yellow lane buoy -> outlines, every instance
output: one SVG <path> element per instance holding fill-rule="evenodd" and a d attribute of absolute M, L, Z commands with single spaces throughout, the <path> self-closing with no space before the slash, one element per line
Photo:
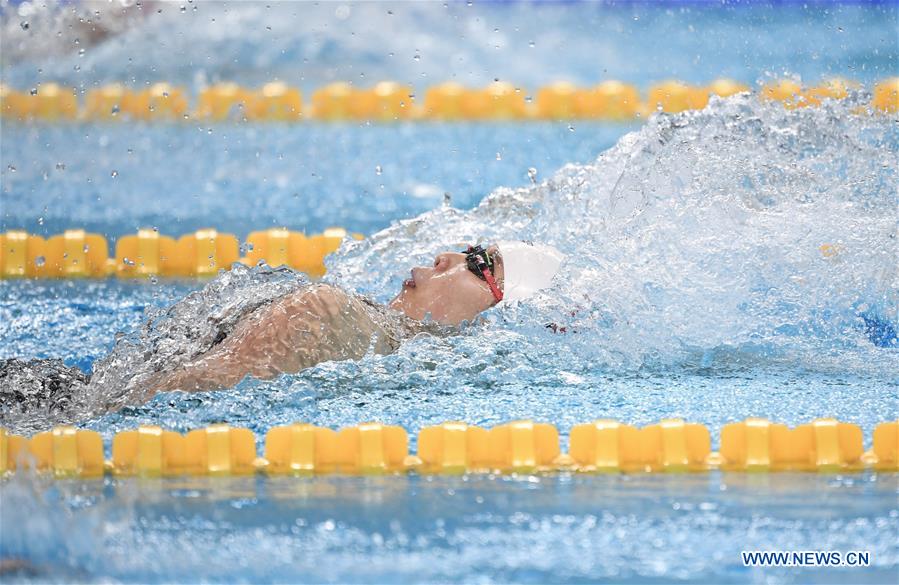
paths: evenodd
<path fill-rule="evenodd" d="M 197 109 L 195 113 L 197 118 L 218 121 L 230 120 L 239 121 L 247 118 L 247 105 L 252 101 L 252 93 L 235 83 L 231 82 L 223 82 L 204 88 L 199 95 Z"/>
<path fill-rule="evenodd" d="M 265 84 L 262 88 L 252 94 L 247 110 L 247 118 L 251 120 L 282 121 L 297 121 L 301 119 L 303 114 L 301 93 L 298 89 L 290 87 L 285 83 L 279 81 Z"/>
<path fill-rule="evenodd" d="M 651 86 L 648 93 L 647 106 L 652 110 L 659 109 L 668 113 L 675 113 L 688 110 L 697 110 L 706 107 L 708 100 L 708 92 L 707 88 L 692 86 L 678 81 L 670 80 Z"/>
<path fill-rule="evenodd" d="M 574 426 L 571 431 L 569 453 L 580 471 L 594 472 L 629 471 L 642 469 L 644 465 L 642 452 L 640 448 L 639 429 L 613 420 L 602 419 L 593 422 Z"/>
<path fill-rule="evenodd" d="M 884 112 L 894 113 L 899 111 L 899 77 L 893 77 L 877 84 L 874 89 L 872 103 L 875 108 Z"/>
<path fill-rule="evenodd" d="M 318 89 L 312 95 L 312 116 L 318 120 L 339 121 L 351 119 L 353 115 L 351 104 L 356 90 L 347 82 L 335 82 Z"/>
<path fill-rule="evenodd" d="M 466 119 L 473 120 L 514 120 L 526 118 L 526 104 L 523 92 L 508 82 L 496 81 L 482 89 L 473 89 L 466 92 L 463 102 L 463 109 Z"/>
<path fill-rule="evenodd" d="M 491 466 L 489 443 L 489 433 L 486 429 L 460 422 L 448 422 L 440 425 L 423 428 L 418 435 L 418 446 L 417 455 L 421 462 L 420 471 L 427 473 L 461 473 L 490 470 Z"/>
<path fill-rule="evenodd" d="M 63 87 L 55 83 L 46 83 L 38 86 L 35 93 L 29 96 L 31 103 L 28 112 L 36 118 L 47 121 L 68 120 L 76 119 L 78 112 L 78 104 L 74 88 Z"/>
<path fill-rule="evenodd" d="M 713 81 L 706 88 L 710 95 L 712 94 L 722 97 L 728 97 L 735 94 L 749 91 L 751 89 L 746 85 L 729 79 L 721 78 Z"/>
<path fill-rule="evenodd" d="M 639 93 L 635 86 L 614 80 L 607 80 L 590 89 L 575 94 L 575 107 L 580 117 L 612 121 L 629 121 L 640 115 L 643 108 Z"/>
<path fill-rule="evenodd" d="M 350 110 L 355 118 L 360 119 L 387 122 L 411 118 L 413 113 L 412 102 L 414 93 L 411 87 L 394 82 L 386 81 L 377 84 L 371 88 L 355 91 L 350 97 Z"/>
<path fill-rule="evenodd" d="M 430 87 L 425 94 L 425 100 L 422 117 L 437 120 L 460 120 L 465 119 L 466 115 L 464 102 L 468 90 L 461 84 L 454 82 L 447 82 Z"/>

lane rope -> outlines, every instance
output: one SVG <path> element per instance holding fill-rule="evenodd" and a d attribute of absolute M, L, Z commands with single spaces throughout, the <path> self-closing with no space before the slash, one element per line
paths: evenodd
<path fill-rule="evenodd" d="M 342 81 L 315 89 L 306 103 L 300 90 L 278 80 L 255 89 L 232 82 L 217 83 L 200 89 L 192 108 L 187 90 L 162 81 L 143 88 L 133 88 L 117 82 L 84 91 L 47 81 L 26 92 L 0 84 L 0 115 L 10 120 L 63 121 L 105 121 L 128 120 L 151 121 L 257 122 L 272 121 L 295 123 L 306 120 L 389 122 L 411 120 L 439 121 L 574 120 L 630 121 L 644 119 L 657 110 L 671 113 L 704 108 L 712 95 L 725 97 L 752 89 L 749 85 L 729 79 L 718 79 L 702 86 L 672 79 L 651 85 L 643 95 L 635 85 L 611 79 L 587 88 L 563 81 L 540 87 L 533 93 L 506 81 L 497 81 L 478 89 L 451 82 L 436 84 L 419 95 L 412 86 L 386 80 L 369 87 L 359 87 Z M 842 78 L 828 78 L 814 85 L 803 85 L 795 79 L 772 80 L 755 90 L 763 99 L 781 102 L 788 108 L 816 106 L 826 99 L 841 100 L 862 85 Z M 869 110 L 895 114 L 899 109 L 899 76 L 874 83 Z"/>
<path fill-rule="evenodd" d="M 0 474 L 28 468 L 59 477 L 215 475 L 300 475 L 333 474 L 352 475 L 416 473 L 426 474 L 574 472 L 578 473 L 703 472 L 714 470 L 742 472 L 795 471 L 837 473 L 871 470 L 899 473 L 899 420 L 878 424 L 873 431 L 873 448 L 865 452 L 861 427 L 826 417 L 792 428 L 760 418 L 728 424 L 721 429 L 719 451 L 711 451 L 710 431 L 703 425 L 672 418 L 640 428 L 605 418 L 570 428 L 568 453 L 561 452 L 558 429 L 550 424 L 521 419 L 487 429 L 462 422 L 448 422 L 420 430 L 415 454 L 410 453 L 408 433 L 403 427 L 370 422 L 335 430 L 301 423 L 271 428 L 265 435 L 263 456 L 257 454 L 255 435 L 248 429 L 218 424 L 181 434 L 154 426 L 144 426 L 113 435 L 110 460 L 105 460 L 102 436 L 95 431 L 64 426 L 26 438 L 0 430 Z"/>

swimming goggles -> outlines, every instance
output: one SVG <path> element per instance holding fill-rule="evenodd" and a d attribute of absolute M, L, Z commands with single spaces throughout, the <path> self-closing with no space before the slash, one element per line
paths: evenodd
<path fill-rule="evenodd" d="M 502 301 L 503 297 L 503 293 L 497 285 L 493 274 L 494 264 L 494 260 L 482 246 L 478 245 L 476 246 L 470 246 L 463 252 L 466 256 L 467 268 L 480 279 L 487 283 L 494 297 L 497 302 Z"/>

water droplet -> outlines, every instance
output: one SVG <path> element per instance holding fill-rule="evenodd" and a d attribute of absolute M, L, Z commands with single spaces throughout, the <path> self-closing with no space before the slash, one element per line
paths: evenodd
<path fill-rule="evenodd" d="M 111 115 L 115 116 L 116 115 L 119 113 L 120 109 L 119 105 L 117 104 L 113 106 L 111 110 Z"/>
<path fill-rule="evenodd" d="M 14 173 L 17 171 L 16 167 L 10 164 L 7 168 L 9 172 Z"/>
<path fill-rule="evenodd" d="M 43 225 L 44 223 L 44 219 L 42 216 L 37 219 L 38 226 L 39 225 Z"/>
<path fill-rule="evenodd" d="M 502 160 L 502 156 L 500 152 L 497 152 L 496 155 L 496 159 L 497 161 L 501 161 Z"/>
<path fill-rule="evenodd" d="M 38 89 L 36 88 L 32 88 L 30 91 L 30 95 L 32 95 L 33 96 L 38 94 Z"/>
<path fill-rule="evenodd" d="M 118 175 L 118 171 L 116 170 L 112 170 L 111 172 L 111 176 L 112 178 L 116 178 Z"/>
<path fill-rule="evenodd" d="M 40 267 L 44 266 L 46 262 L 46 260 L 44 256 L 37 256 L 34 261 L 35 265 L 35 266 Z"/>
<path fill-rule="evenodd" d="M 382 173 L 382 169 L 381 165 L 377 165 L 375 168 L 376 175 L 380 176 Z"/>
<path fill-rule="evenodd" d="M 84 253 L 88 253 L 89 251 L 89 245 L 87 244 L 86 243 L 83 247 L 83 251 Z"/>
<path fill-rule="evenodd" d="M 67 168 L 66 167 L 65 163 L 61 162 L 57 162 L 55 166 L 56 170 L 63 171 Z"/>
<path fill-rule="evenodd" d="M 568 127 L 569 132 L 573 132 L 575 131 L 575 127 L 573 125 L 569 124 Z"/>
<path fill-rule="evenodd" d="M 421 58 L 419 54 L 416 53 L 413 57 L 413 60 L 416 61 L 420 61 Z"/>
<path fill-rule="evenodd" d="M 537 180 L 537 169 L 533 167 L 529 167 L 527 171 L 528 177 L 532 184 L 536 184 Z"/>
<path fill-rule="evenodd" d="M 447 192 L 445 192 L 443 198 L 443 206 L 446 207 L 451 207 L 452 203 L 452 197 L 451 193 Z"/>
<path fill-rule="evenodd" d="M 27 21 L 22 21 L 20 24 L 20 25 L 23 30 L 28 30 L 30 26 L 29 22 Z"/>
<path fill-rule="evenodd" d="M 80 48 L 78 52 L 79 57 L 83 57 L 84 56 L 86 51 L 85 50 L 84 48 Z"/>
<path fill-rule="evenodd" d="M 181 12 L 184 13 L 186 12 L 186 8 L 185 6 L 181 6 L 180 9 Z"/>
<path fill-rule="evenodd" d="M 133 261 L 127 257 L 123 257 L 123 263 L 128 266 L 135 266 L 135 262 Z"/>
<path fill-rule="evenodd" d="M 149 282 L 150 280 L 151 284 L 158 284 L 159 280 L 158 279 L 155 275 L 150 275 L 149 278 Z"/>
<path fill-rule="evenodd" d="M 530 42 L 529 40 L 529 47 L 531 48 L 535 48 L 536 44 L 535 41 L 531 40 Z"/>

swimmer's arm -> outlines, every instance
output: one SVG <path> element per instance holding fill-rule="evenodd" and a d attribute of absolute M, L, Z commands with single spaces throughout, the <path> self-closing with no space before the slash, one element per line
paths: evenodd
<path fill-rule="evenodd" d="M 327 285 L 317 285 L 287 296 L 269 305 L 240 323 L 228 338 L 209 352 L 152 382 L 153 392 L 177 389 L 199 391 L 233 386 L 246 376 L 269 379 L 284 373 L 294 373 L 327 360 L 359 359 L 365 354 L 375 329 L 371 320 L 361 307 L 358 301 L 339 288 Z"/>

